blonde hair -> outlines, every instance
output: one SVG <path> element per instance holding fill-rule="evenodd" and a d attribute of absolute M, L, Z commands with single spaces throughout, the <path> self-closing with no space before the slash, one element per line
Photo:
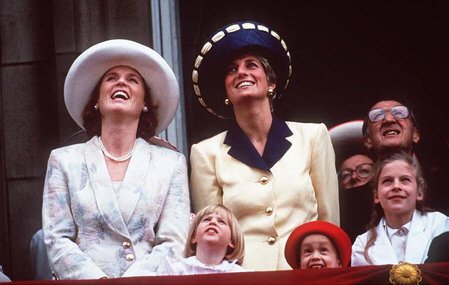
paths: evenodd
<path fill-rule="evenodd" d="M 192 240 L 195 238 L 196 230 L 201 221 L 204 217 L 217 211 L 218 211 L 226 217 L 228 223 L 230 228 L 231 234 L 231 241 L 234 246 L 233 248 L 229 247 L 226 252 L 224 259 L 230 261 L 237 260 L 237 264 L 241 265 L 243 263 L 244 253 L 244 238 L 238 221 L 234 214 L 227 208 L 222 205 L 219 204 L 215 205 L 209 205 L 200 210 L 196 215 L 194 219 L 191 224 L 188 235 L 185 249 L 185 253 L 186 257 L 188 257 L 196 255 L 196 244 L 192 243 Z"/>
<path fill-rule="evenodd" d="M 413 167 L 417 186 L 417 191 L 422 193 L 423 197 L 423 200 L 416 202 L 415 208 L 422 213 L 431 211 L 431 209 L 425 206 L 424 203 L 424 198 L 427 191 L 427 184 L 425 180 L 421 166 L 415 156 L 411 155 L 404 151 L 398 151 L 390 154 L 383 159 L 376 162 L 372 182 L 374 193 L 378 192 L 378 185 L 381 173 L 385 166 L 395 161 L 402 161 Z M 373 203 L 373 207 L 371 219 L 368 225 L 368 240 L 364 250 L 364 258 L 372 265 L 372 261 L 368 254 L 368 249 L 373 246 L 377 238 L 377 234 L 376 227 L 384 215 L 384 211 L 380 203 Z"/>

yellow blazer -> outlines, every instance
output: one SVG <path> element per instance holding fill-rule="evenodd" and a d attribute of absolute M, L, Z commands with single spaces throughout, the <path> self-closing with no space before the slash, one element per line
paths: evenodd
<path fill-rule="evenodd" d="M 332 222 L 339 225 L 338 184 L 336 174 L 334 153 L 327 129 L 324 124 L 312 124 L 287 122 L 274 118 L 263 157 L 261 157 L 238 126 L 192 146 L 190 159 L 191 165 L 191 184 L 192 204 L 195 212 L 206 205 L 217 203 L 225 205 L 235 214 L 241 225 L 245 239 L 245 255 L 243 267 L 250 270 L 279 270 L 291 268 L 285 260 L 284 251 L 286 241 L 290 233 L 301 224 L 318 219 Z"/>

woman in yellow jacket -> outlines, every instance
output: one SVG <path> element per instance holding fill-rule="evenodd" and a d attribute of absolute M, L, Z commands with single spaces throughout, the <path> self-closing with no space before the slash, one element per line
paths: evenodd
<path fill-rule="evenodd" d="M 249 21 L 235 23 L 222 28 L 205 43 L 196 59 L 192 76 L 195 92 L 201 104 L 211 113 L 222 118 L 235 119 L 235 123 L 229 130 L 193 145 L 191 149 L 191 186 L 193 207 L 195 212 L 209 204 L 224 204 L 236 215 L 244 232 L 246 251 L 243 266 L 249 270 L 278 270 L 291 268 L 284 257 L 285 243 L 290 233 L 301 224 L 315 220 L 325 220 L 339 225 L 338 185 L 335 168 L 334 153 L 326 126 L 321 124 L 286 122 L 272 115 L 273 101 L 287 86 L 291 73 L 291 60 L 287 46 L 277 33 L 262 24 Z"/>

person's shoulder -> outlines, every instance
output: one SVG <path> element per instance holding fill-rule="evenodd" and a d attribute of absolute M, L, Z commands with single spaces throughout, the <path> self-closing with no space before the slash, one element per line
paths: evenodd
<path fill-rule="evenodd" d="M 444 245 L 449 245 L 449 231 L 445 231 L 447 232 L 444 232 L 435 237 L 434 240 L 437 243 L 441 243 L 439 242 L 446 244 Z M 441 248 L 440 246 L 439 248 Z"/>
<path fill-rule="evenodd" d="M 11 282 L 11 280 L 8 276 L 1 272 L 0 273 L 0 283 L 3 282 Z"/>
<path fill-rule="evenodd" d="M 304 123 L 287 121 L 286 123 L 288 127 L 293 134 L 293 136 L 299 138 L 300 141 L 305 142 L 309 142 L 316 143 L 320 144 L 326 141 L 325 137 L 329 137 L 329 145 L 330 143 L 330 136 L 328 132 L 327 127 L 322 123 Z"/>
<path fill-rule="evenodd" d="M 209 146 L 221 146 L 223 143 L 225 139 L 227 132 L 228 131 L 224 131 L 212 136 L 202 140 L 196 143 L 192 144 L 192 148 L 199 147 L 201 148 Z"/>
<path fill-rule="evenodd" d="M 317 131 L 327 130 L 326 126 L 322 123 L 306 123 L 290 121 L 286 121 L 287 126 L 294 132 L 295 131 L 309 132 L 312 131 L 319 132 Z"/>
<path fill-rule="evenodd" d="M 424 212 L 417 211 L 417 214 L 423 219 L 427 219 L 427 220 L 426 224 L 430 222 L 432 222 L 436 224 L 445 223 L 449 217 L 444 214 L 440 212 L 437 211 L 427 212 L 422 213 Z"/>
<path fill-rule="evenodd" d="M 173 157 L 183 156 L 183 154 L 173 145 L 167 141 L 159 138 L 156 139 L 158 143 L 154 143 L 154 140 L 147 141 L 139 137 L 138 142 L 138 143 L 143 145 L 146 149 L 154 155 L 158 155 L 162 156 Z"/>
<path fill-rule="evenodd" d="M 224 137 L 225 138 L 228 131 L 224 131 L 202 140 L 196 143 L 197 144 L 207 144 L 217 142 L 224 141 Z"/>
<path fill-rule="evenodd" d="M 229 268 L 228 272 L 247 272 L 247 270 L 241 266 L 234 262 L 230 262 L 229 264 Z"/>
<path fill-rule="evenodd" d="M 59 155 L 57 156 L 65 155 L 69 155 L 75 153 L 82 152 L 84 148 L 87 143 L 91 142 L 91 140 L 87 141 L 89 142 L 73 144 L 56 148 L 51 151 L 52 155 Z"/>
<path fill-rule="evenodd" d="M 165 139 L 158 136 L 152 136 L 147 142 L 151 145 L 157 146 L 170 150 L 177 152 L 179 152 L 179 149 L 169 141 Z"/>
<path fill-rule="evenodd" d="M 363 244 L 363 245 L 367 242 L 368 238 L 369 231 L 365 231 L 367 232 L 362 233 L 356 237 L 355 241 L 354 241 L 353 245 L 358 244 Z"/>

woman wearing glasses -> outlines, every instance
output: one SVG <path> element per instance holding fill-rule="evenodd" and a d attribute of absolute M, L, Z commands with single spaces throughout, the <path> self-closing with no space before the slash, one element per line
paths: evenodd
<path fill-rule="evenodd" d="M 362 128 L 363 120 L 353 120 L 334 126 L 329 130 L 336 157 L 336 166 L 338 170 L 339 186 L 340 226 L 349 236 L 352 242 L 360 233 L 364 232 L 370 216 L 370 211 L 372 203 L 372 188 L 369 182 L 372 178 L 373 166 L 373 161 L 363 142 Z"/>
<path fill-rule="evenodd" d="M 352 120 L 332 127 L 329 131 L 335 152 L 336 160 L 336 167 L 338 171 L 339 187 L 342 190 L 350 189 L 364 185 L 371 180 L 372 172 L 373 160 L 363 143 L 363 139 L 362 130 L 363 120 Z"/>
<path fill-rule="evenodd" d="M 338 175 L 339 181 L 342 189 L 349 189 L 360 186 L 364 185 L 369 182 L 372 176 L 373 162 L 371 158 L 363 154 L 356 154 L 346 159 L 341 165 Z"/>

